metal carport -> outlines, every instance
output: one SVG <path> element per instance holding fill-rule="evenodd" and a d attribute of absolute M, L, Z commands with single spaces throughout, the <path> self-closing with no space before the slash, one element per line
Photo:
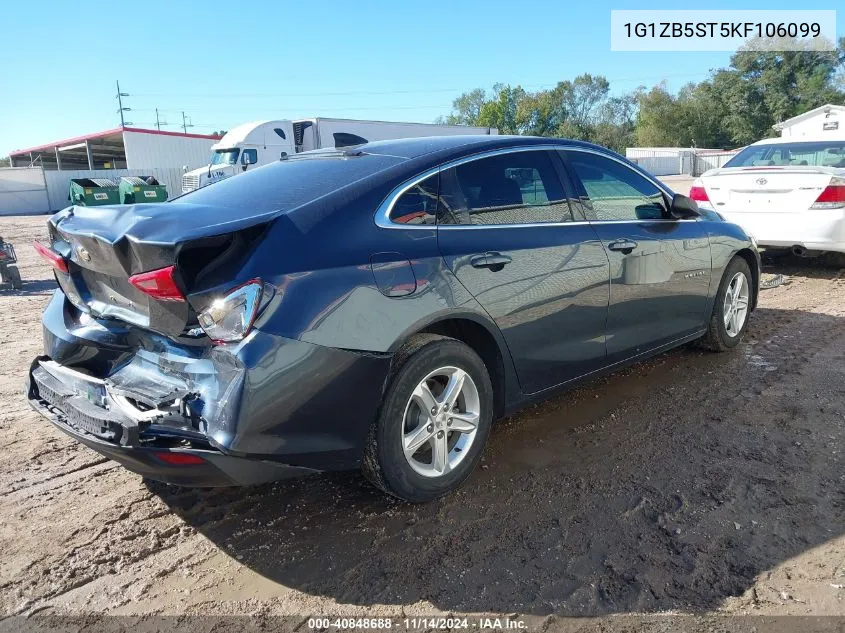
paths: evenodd
<path fill-rule="evenodd" d="M 123 133 L 123 128 L 114 129 L 20 150 L 16 150 L 10 153 L 11 167 L 19 167 L 39 166 L 48 170 L 111 169 L 127 167 Z"/>

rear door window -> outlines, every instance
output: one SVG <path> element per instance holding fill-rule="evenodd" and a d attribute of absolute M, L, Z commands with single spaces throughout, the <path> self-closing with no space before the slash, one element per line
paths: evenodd
<path fill-rule="evenodd" d="M 574 220 L 550 152 L 543 149 L 505 153 L 467 162 L 441 172 L 439 223 L 465 225 L 496 225 L 567 222 Z"/>

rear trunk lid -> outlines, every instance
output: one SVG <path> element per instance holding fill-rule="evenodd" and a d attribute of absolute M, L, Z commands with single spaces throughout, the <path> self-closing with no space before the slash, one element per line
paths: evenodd
<path fill-rule="evenodd" d="M 188 301 L 162 301 L 149 296 L 129 283 L 130 276 L 174 265 L 194 242 L 220 247 L 204 250 L 202 257 L 212 258 L 215 252 L 231 245 L 240 231 L 262 226 L 275 214 L 271 212 L 248 216 L 239 209 L 172 202 L 163 204 L 144 204 L 115 207 L 71 207 L 52 216 L 49 226 L 52 247 L 69 261 L 68 273 L 56 272 L 59 283 L 72 303 L 98 317 L 115 318 L 176 337 L 196 323 L 196 317 Z M 190 281 L 177 268 L 176 282 L 186 296 Z M 197 261 L 184 269 L 197 271 Z"/>
<path fill-rule="evenodd" d="M 701 178 L 710 201 L 717 211 L 740 212 L 794 213 L 808 210 L 829 183 L 832 177 L 845 175 L 845 169 L 826 167 L 770 166 L 766 167 L 729 167 L 708 171 Z"/>

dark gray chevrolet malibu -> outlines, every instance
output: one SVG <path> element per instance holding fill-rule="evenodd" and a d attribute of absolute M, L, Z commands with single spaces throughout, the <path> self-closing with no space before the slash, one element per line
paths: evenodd
<path fill-rule="evenodd" d="M 316 471 L 360 468 L 379 489 L 408 501 L 426 501 L 456 488 L 478 464 L 494 419 L 588 379 L 696 339 L 718 352 L 737 346 L 757 301 L 760 262 L 753 240 L 739 227 L 698 211 L 694 203 L 611 151 L 582 142 L 524 137 L 461 136 L 390 141 L 295 155 L 162 204 L 112 207 L 69 207 L 49 219 L 49 242 L 35 247 L 54 269 L 59 286 L 43 315 L 44 354 L 33 361 L 27 388 L 28 401 L 62 431 L 145 477 L 188 486 L 245 485 Z"/>

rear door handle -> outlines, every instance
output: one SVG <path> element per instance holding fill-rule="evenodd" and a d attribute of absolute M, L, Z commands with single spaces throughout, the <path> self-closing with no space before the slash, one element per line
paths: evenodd
<path fill-rule="evenodd" d="M 496 252 L 487 252 L 487 253 L 475 255 L 470 258 L 470 264 L 476 268 L 487 268 L 495 272 L 501 270 L 504 266 L 512 261 L 512 257 Z"/>
<path fill-rule="evenodd" d="M 629 239 L 622 238 L 610 242 L 607 246 L 608 250 L 621 252 L 624 254 L 630 254 L 638 245 L 638 243 Z"/>

